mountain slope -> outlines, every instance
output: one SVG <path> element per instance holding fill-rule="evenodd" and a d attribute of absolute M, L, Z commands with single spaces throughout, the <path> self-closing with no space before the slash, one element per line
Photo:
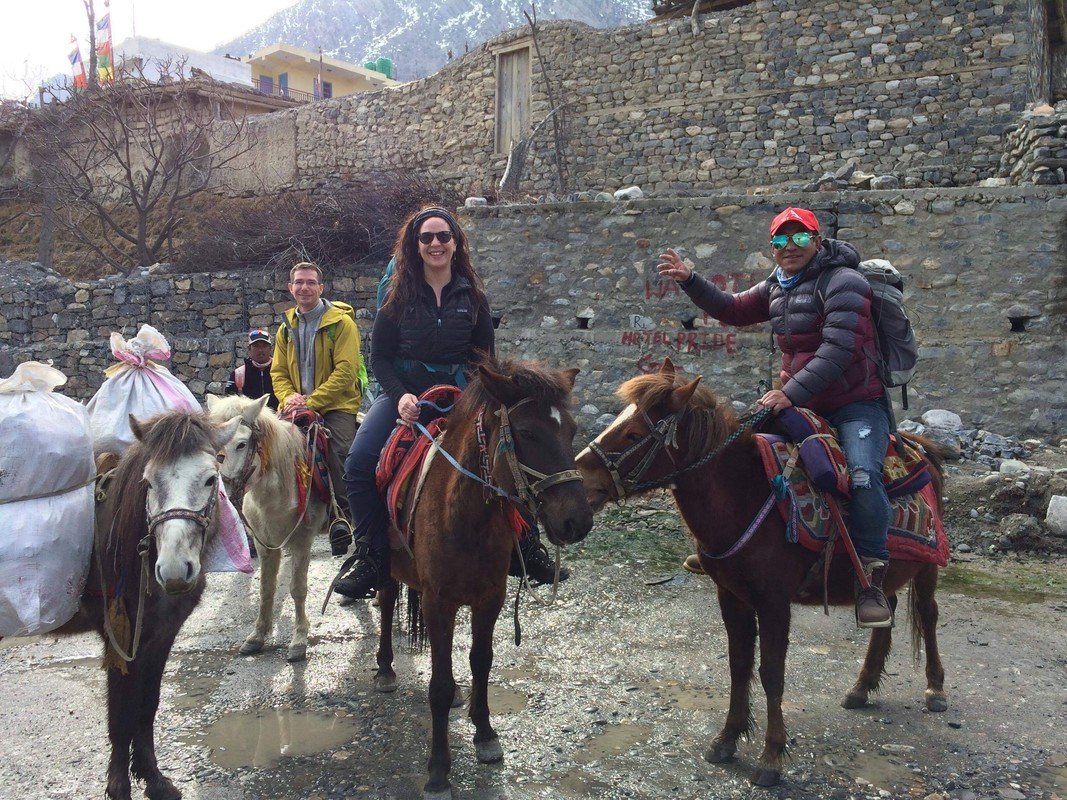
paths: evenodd
<path fill-rule="evenodd" d="M 528 0 L 438 0 L 429 4 L 426 0 L 302 0 L 238 38 L 217 48 L 215 52 L 245 55 L 267 45 L 282 42 L 315 51 L 321 47 L 324 54 L 360 64 L 384 56 L 392 59 L 396 67 L 395 77 L 405 81 L 433 73 L 447 62 L 449 49 L 458 57 L 503 31 L 526 24 L 522 11 L 530 8 Z M 573 19 L 598 27 L 611 27 L 635 23 L 650 17 L 650 0 L 539 0 L 538 20 Z"/>

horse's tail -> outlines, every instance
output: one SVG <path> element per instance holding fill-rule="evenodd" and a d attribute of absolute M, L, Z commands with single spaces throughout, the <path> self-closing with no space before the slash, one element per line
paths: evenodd
<path fill-rule="evenodd" d="M 425 647 L 426 639 L 425 624 L 421 609 L 421 594 L 413 588 L 406 586 L 406 608 L 405 619 L 408 635 L 410 649 L 414 652 L 422 652 Z"/>
<path fill-rule="evenodd" d="M 913 662 L 917 667 L 921 659 L 921 652 L 925 641 L 923 631 L 923 610 L 931 608 L 932 599 L 936 589 L 938 578 L 938 566 L 934 564 L 923 564 L 913 578 L 909 589 L 908 614 L 910 622 L 910 632 L 912 655 Z"/>
<path fill-rule="evenodd" d="M 945 460 L 951 453 L 950 449 L 931 439 L 904 432 L 897 432 L 899 436 L 922 451 L 930 465 L 930 470 L 934 485 L 937 505 L 936 511 L 940 517 L 943 511 L 944 465 Z"/>

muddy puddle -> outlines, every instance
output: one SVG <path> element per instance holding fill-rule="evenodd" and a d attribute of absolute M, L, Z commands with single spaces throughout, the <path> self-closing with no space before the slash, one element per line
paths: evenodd
<path fill-rule="evenodd" d="M 528 702 L 527 695 L 514 689 L 490 684 L 488 691 L 488 702 L 491 715 L 519 713 L 527 708 Z"/>
<path fill-rule="evenodd" d="M 583 748 L 575 754 L 575 761 L 581 764 L 585 764 L 623 754 L 638 745 L 646 742 L 651 733 L 651 729 L 646 726 L 630 723 L 619 723 L 604 727 L 603 731 L 591 737 L 584 743 Z"/>
<path fill-rule="evenodd" d="M 728 697 L 709 688 L 692 686 L 673 681 L 661 681 L 651 684 L 650 688 L 657 699 L 664 701 L 677 709 L 689 711 L 712 711 L 727 710 L 729 703 Z"/>
<path fill-rule="evenodd" d="M 1028 605 L 1064 598 L 1065 594 L 1061 576 L 1054 575 L 1046 576 L 1038 569 L 1021 574 L 1018 569 L 1001 566 L 996 570 L 986 570 L 966 562 L 953 562 L 939 572 L 939 588 L 945 591 L 984 599 L 993 598 L 1007 602 Z"/>
<path fill-rule="evenodd" d="M 355 719 L 347 715 L 322 713 L 286 708 L 226 713 L 190 742 L 208 748 L 211 761 L 218 766 L 227 769 L 250 767 L 259 768 L 270 766 L 284 757 L 310 755 L 333 749 L 354 739 L 359 729 Z"/>

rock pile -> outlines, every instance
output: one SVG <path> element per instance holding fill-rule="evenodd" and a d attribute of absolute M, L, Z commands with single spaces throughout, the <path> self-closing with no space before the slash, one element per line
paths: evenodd
<path fill-rule="evenodd" d="M 1000 163 L 1000 175 L 1009 178 L 1013 184 L 1059 185 L 1067 183 L 1067 101 L 1061 101 L 1054 106 L 1042 105 L 1024 113 L 1020 122 L 1006 137 L 1005 150 Z"/>
<path fill-rule="evenodd" d="M 958 415 L 950 411 L 935 409 L 922 414 L 922 423 L 907 419 L 898 424 L 900 430 L 929 438 L 949 449 L 950 457 L 963 458 L 983 464 L 994 470 L 1000 470 L 1004 461 L 1022 458 L 1030 452 L 1026 445 L 1014 439 L 982 429 L 967 429 Z"/>

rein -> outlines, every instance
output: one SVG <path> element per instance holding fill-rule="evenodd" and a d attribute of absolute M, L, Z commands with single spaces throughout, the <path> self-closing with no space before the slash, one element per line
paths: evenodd
<path fill-rule="evenodd" d="M 201 548 L 206 538 L 208 529 L 211 525 L 218 500 L 220 478 L 216 470 L 216 483 L 202 509 L 170 508 L 153 515 L 149 511 L 146 497 L 145 509 L 147 532 L 137 543 L 137 552 L 141 560 L 137 613 L 131 646 L 129 654 L 119 643 L 110 621 L 110 616 L 106 608 L 103 616 L 104 626 L 111 648 L 122 661 L 128 663 L 136 658 L 141 638 L 146 597 L 150 594 L 148 558 L 151 548 L 151 542 L 159 525 L 171 520 L 182 519 L 193 522 L 201 530 Z M 107 604 L 108 593 L 99 549 L 94 547 L 103 601 Z M 97 502 L 104 502 L 107 498 L 106 489 L 99 487 L 96 494 Z M 108 537 L 109 542 L 114 538 L 115 520 L 113 515 Z M 100 477 L 105 478 L 110 472 Z"/>
<path fill-rule="evenodd" d="M 661 450 L 666 448 L 673 462 L 674 457 L 669 450 L 678 450 L 677 438 L 678 428 L 688 409 L 683 408 L 653 424 L 646 411 L 641 413 L 650 432 L 624 451 L 606 452 L 595 440 L 589 444 L 589 449 L 600 458 L 613 480 L 620 502 L 633 494 L 673 484 L 680 476 L 700 468 L 717 456 L 740 437 L 744 431 L 760 424 L 773 412 L 767 408 L 762 408 L 742 418 L 740 425 L 719 445 L 695 461 L 660 478 L 644 481 L 639 480 L 651 466 Z M 623 462 L 650 442 L 654 443 L 635 468 L 623 475 L 620 470 Z"/>
<path fill-rule="evenodd" d="M 582 480 L 581 473 L 575 469 L 546 474 L 537 471 L 519 461 L 511 429 L 510 414 L 527 403 L 533 402 L 533 398 L 527 397 L 508 407 L 503 406 L 494 413 L 500 418 L 499 438 L 494 460 L 502 453 L 514 478 L 516 495 L 510 492 L 492 481 L 484 427 L 484 405 L 476 419 L 476 432 L 482 457 L 481 466 L 482 476 L 477 475 L 461 465 L 453 455 L 438 445 L 437 450 L 458 472 L 482 485 L 485 489 L 516 505 L 524 507 L 531 515 L 537 516 L 544 494 L 549 488 L 562 483 Z M 433 435 L 417 420 L 414 425 L 423 436 L 433 442 Z M 420 401 L 418 405 L 442 411 L 439 407 L 426 401 Z M 528 477 L 532 477 L 536 480 L 532 484 Z"/>

